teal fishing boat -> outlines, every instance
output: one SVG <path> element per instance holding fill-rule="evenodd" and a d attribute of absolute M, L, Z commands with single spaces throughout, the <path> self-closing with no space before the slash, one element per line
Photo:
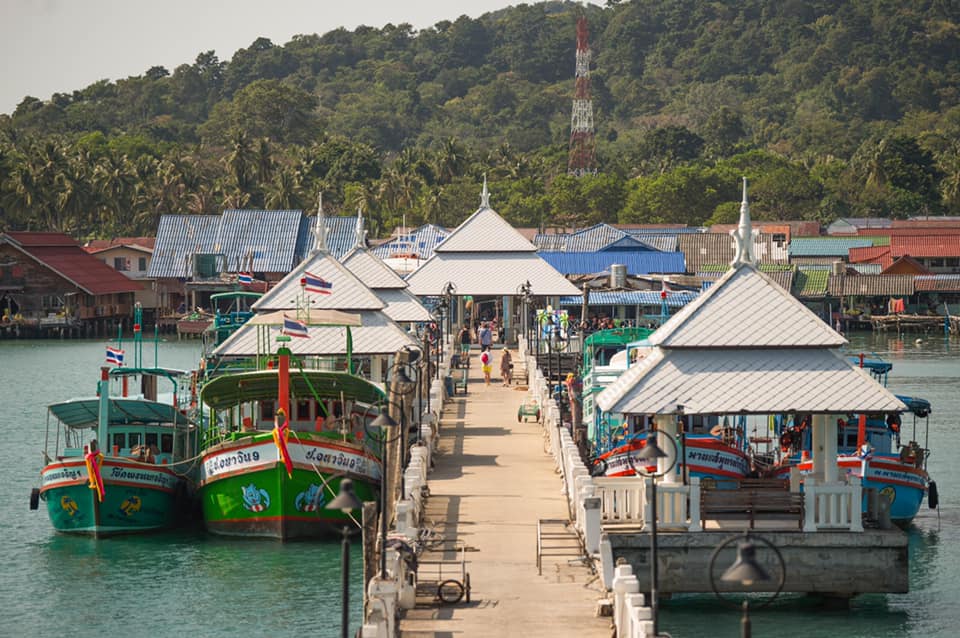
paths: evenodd
<path fill-rule="evenodd" d="M 134 367 L 123 367 L 124 351 L 119 347 L 107 347 L 107 360 L 115 365 L 102 367 L 96 396 L 59 402 L 48 407 L 44 464 L 40 477 L 40 486 L 31 492 L 30 507 L 36 510 L 42 501 L 56 531 L 99 537 L 142 532 L 172 527 L 190 512 L 193 481 L 196 473 L 197 431 L 191 417 L 191 381 L 196 377 L 185 371 L 138 365 L 142 358 L 139 323 L 135 323 Z"/>

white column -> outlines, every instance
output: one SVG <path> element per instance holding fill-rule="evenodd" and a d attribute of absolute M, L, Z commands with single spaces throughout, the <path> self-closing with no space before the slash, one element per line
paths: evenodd
<path fill-rule="evenodd" d="M 657 474 L 663 474 L 669 466 L 670 471 L 663 475 L 662 482 L 667 483 L 679 483 L 679 473 L 676 465 L 677 447 L 670 444 L 676 442 L 677 428 L 677 418 L 675 414 L 659 414 L 654 417 L 657 430 L 657 444 L 667 456 L 657 460 Z M 666 441 L 667 437 L 672 441 Z"/>
<path fill-rule="evenodd" d="M 383 360 L 382 356 L 376 355 L 371 357 L 371 362 L 370 379 L 376 384 L 382 387 L 382 369 Z"/>
<path fill-rule="evenodd" d="M 826 415 L 819 414 L 813 416 L 812 431 L 812 450 L 813 474 L 819 481 L 823 481 L 825 464 L 824 461 L 826 452 L 825 447 L 825 429 Z"/>
<path fill-rule="evenodd" d="M 824 482 L 829 484 L 837 482 L 838 478 L 837 451 L 837 442 L 838 432 L 837 419 L 832 417 L 824 417 L 824 425 L 823 434 L 825 438 L 824 445 Z"/>

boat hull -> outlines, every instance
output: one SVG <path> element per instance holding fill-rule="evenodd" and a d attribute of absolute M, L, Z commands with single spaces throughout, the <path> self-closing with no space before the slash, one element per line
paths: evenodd
<path fill-rule="evenodd" d="M 270 433 L 260 433 L 222 443 L 204 452 L 199 494 L 205 525 L 209 531 L 218 535 L 269 538 L 284 540 L 324 537 L 339 533 L 344 525 L 353 525 L 353 520 L 338 510 L 330 510 L 325 507 L 338 492 L 342 478 L 352 478 L 356 495 L 362 501 L 375 501 L 380 479 L 379 462 L 356 444 L 307 432 L 299 432 L 286 443 L 294 467 L 289 477 Z"/>
<path fill-rule="evenodd" d="M 898 457 L 883 455 L 876 455 L 866 460 L 866 476 L 862 477 L 864 461 L 857 456 L 839 456 L 837 461 L 840 473 L 860 477 L 864 488 L 875 488 L 890 501 L 890 515 L 891 521 L 901 526 L 910 524 L 918 513 L 927 490 L 928 476 L 926 472 L 914 464 L 900 462 Z M 813 472 L 812 462 L 806 461 L 797 465 L 802 476 Z M 789 478 L 789 465 L 778 470 L 778 475 L 782 478 Z M 862 511 L 867 512 L 868 505 L 866 493 L 863 498 Z"/>
<path fill-rule="evenodd" d="M 685 444 L 684 462 L 689 476 L 718 481 L 727 481 L 748 476 L 750 471 L 749 459 L 740 451 L 727 445 L 720 441 L 711 437 L 695 438 L 687 436 Z M 601 467 L 605 468 L 603 476 L 627 476 L 635 474 L 628 457 L 641 449 L 645 443 L 645 438 L 637 438 L 598 457 Z M 678 473 L 685 470 L 682 462 L 677 470 Z M 656 469 L 651 466 L 648 470 Z"/>
<path fill-rule="evenodd" d="M 46 465 L 41 474 L 40 498 L 44 501 L 53 527 L 60 532 L 100 537 L 123 534 L 140 533 L 168 528 L 176 525 L 181 508 L 185 507 L 185 482 L 170 469 L 162 466 L 153 467 L 107 458 L 102 461 L 100 470 L 104 483 L 104 497 L 101 503 L 97 498 L 96 490 L 90 488 L 84 460 L 63 460 Z"/>

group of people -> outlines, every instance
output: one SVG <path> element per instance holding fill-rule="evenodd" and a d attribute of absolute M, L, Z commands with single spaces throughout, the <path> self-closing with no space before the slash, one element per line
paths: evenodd
<path fill-rule="evenodd" d="M 490 325 L 484 321 L 477 332 L 477 341 L 482 349 L 480 357 L 481 367 L 486 385 L 490 386 L 493 366 L 493 358 L 492 347 L 493 335 Z M 513 368 L 512 357 L 508 349 L 503 349 L 500 359 L 500 369 L 503 386 L 509 386 L 512 382 L 512 372 Z M 473 340 L 469 324 L 464 324 L 458 335 L 458 340 L 462 354 L 468 355 L 471 344 Z"/>

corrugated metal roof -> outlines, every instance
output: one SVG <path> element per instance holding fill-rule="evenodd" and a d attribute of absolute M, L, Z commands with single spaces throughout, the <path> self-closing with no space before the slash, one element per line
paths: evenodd
<path fill-rule="evenodd" d="M 425 260 L 430 258 L 433 254 L 434 248 L 444 240 L 451 233 L 447 229 L 431 224 L 426 224 L 411 232 L 399 233 L 398 237 L 371 249 L 373 253 L 382 259 L 388 258 L 395 254 L 415 254 Z"/>
<path fill-rule="evenodd" d="M 379 311 L 360 311 L 362 326 L 350 328 L 353 342 L 353 355 L 392 354 L 408 344 L 419 348 L 417 341 L 413 338 L 395 322 Z M 307 338 L 292 338 L 287 345 L 295 355 L 310 356 L 346 354 L 346 328 L 342 326 L 309 326 Z M 258 326 L 247 323 L 242 326 L 214 351 L 217 356 L 254 356 L 258 354 L 258 332 L 262 331 L 270 333 L 267 342 L 273 344 L 280 333 L 281 326 Z"/>
<path fill-rule="evenodd" d="M 193 264 L 189 256 L 198 253 L 213 253 L 217 230 L 221 217 L 217 215 L 162 215 L 159 221 L 155 248 L 148 270 L 147 276 L 154 279 L 169 278 L 186 278 L 191 276 Z"/>
<path fill-rule="evenodd" d="M 409 322 L 420 322 L 431 321 L 433 318 L 429 311 L 421 304 L 418 298 L 404 289 L 377 289 L 375 293 L 385 304 L 383 312 L 394 321 L 402 323 Z"/>
<path fill-rule="evenodd" d="M 883 268 L 888 267 L 892 262 L 891 250 L 889 246 L 872 246 L 868 247 L 864 247 L 850 248 L 848 258 L 851 264 L 856 263 L 875 263 L 879 265 Z"/>
<path fill-rule="evenodd" d="M 743 413 L 763 414 L 797 412 L 832 413 L 863 412 L 885 412 L 905 409 L 904 405 L 891 393 L 871 378 L 868 373 L 854 366 L 831 349 L 777 349 L 664 350 L 657 348 L 637 365 L 630 368 L 596 398 L 602 410 L 616 413 L 639 414 L 672 413 L 677 404 L 683 404 L 685 414 L 720 414 Z"/>
<path fill-rule="evenodd" d="M 517 295 L 519 287 L 527 281 L 531 282 L 533 295 L 544 296 L 579 295 L 581 291 L 535 253 L 518 251 L 499 253 L 438 253 L 406 278 L 411 293 L 420 296 L 439 295 L 448 281 L 456 286 L 456 295 Z"/>
<path fill-rule="evenodd" d="M 809 238 L 797 237 L 792 239 L 789 248 L 789 257 L 834 256 L 846 258 L 851 248 L 860 248 L 873 246 L 873 242 L 870 238 L 852 237 L 825 237 Z"/>
<path fill-rule="evenodd" d="M 308 293 L 310 308 L 351 311 L 356 310 L 378 310 L 384 307 L 383 303 L 360 279 L 328 253 L 316 252 L 290 272 L 274 287 L 266 293 L 251 306 L 254 311 L 262 312 L 297 308 L 297 298 L 303 293 L 300 281 L 306 271 L 322 278 L 333 285 L 330 295 Z"/>
<path fill-rule="evenodd" d="M 875 275 L 880 274 L 883 269 L 880 264 L 868 263 L 847 264 L 847 267 L 855 271 L 860 274 L 866 274 Z"/>
<path fill-rule="evenodd" d="M 908 255 L 915 258 L 936 257 L 960 257 L 960 235 L 936 235 L 904 236 L 892 235 L 891 240 L 891 252 L 894 258 Z"/>
<path fill-rule="evenodd" d="M 671 348 L 741 348 L 838 347 L 846 343 L 845 339 L 832 329 L 781 286 L 752 266 L 743 265 L 728 272 L 707 290 L 668 321 L 650 337 L 651 344 Z"/>
<path fill-rule="evenodd" d="M 834 297 L 847 296 L 906 296 L 914 294 L 914 275 L 831 275 L 829 279 L 828 288 L 829 294 Z"/>
<path fill-rule="evenodd" d="M 575 275 L 596 273 L 609 271 L 611 264 L 621 264 L 626 266 L 628 274 L 639 275 L 655 273 L 684 273 L 684 254 L 679 252 L 668 253 L 647 250 L 640 252 L 609 252 L 605 251 L 595 252 L 538 252 L 539 256 L 564 275 Z"/>
<path fill-rule="evenodd" d="M 600 223 L 588 228 L 571 233 L 538 233 L 534 238 L 533 242 L 541 252 L 592 252 L 609 249 L 638 250 L 660 250 L 654 246 L 646 243 L 636 236 L 605 223 Z M 674 247 L 669 250 L 675 251 L 676 242 L 675 235 L 670 235 Z"/>
<path fill-rule="evenodd" d="M 328 252 L 336 258 L 340 259 L 356 246 L 356 234 L 357 216 L 325 216 L 327 231 L 326 240 Z M 310 241 L 306 255 L 314 247 L 315 239 L 311 236 L 312 241 Z"/>
<path fill-rule="evenodd" d="M 626 230 L 630 235 L 647 245 L 664 252 L 674 252 L 678 250 L 678 233 L 653 233 L 643 230 Z"/>
<path fill-rule="evenodd" d="M 0 234 L 0 243 L 8 243 L 16 249 L 31 257 L 90 295 L 99 295 L 134 292 L 142 289 L 142 285 L 130 279 L 107 265 L 100 259 L 86 252 L 77 241 L 62 233 L 14 233 Z"/>
<path fill-rule="evenodd" d="M 704 264 L 719 264 L 732 262 L 734 255 L 734 239 L 730 236 L 717 233 L 700 233 L 696 234 L 678 234 L 679 249 L 684 253 L 687 272 L 699 272 Z M 754 254 L 758 262 L 769 262 L 784 263 L 788 261 L 788 252 L 785 245 L 779 245 L 773 241 L 772 235 L 760 233 L 754 237 Z"/>
<path fill-rule="evenodd" d="M 213 252 L 226 254 L 228 272 L 239 272 L 244 269 L 256 272 L 287 273 L 299 261 L 295 255 L 303 213 L 299 210 L 224 210 L 216 236 Z M 253 258 L 251 269 L 246 266 L 245 261 L 250 254 Z"/>
<path fill-rule="evenodd" d="M 463 222 L 443 241 L 434 248 L 437 253 L 472 252 L 534 252 L 537 248 L 492 209 L 482 207 Z"/>
<path fill-rule="evenodd" d="M 569 235 L 565 233 L 539 233 L 534 236 L 533 242 L 537 247 L 539 251 L 544 251 L 557 252 L 566 250 Z"/>
<path fill-rule="evenodd" d="M 341 259 L 342 263 L 367 286 L 372 289 L 402 289 L 407 287 L 407 283 L 395 272 L 391 269 L 378 257 L 371 253 L 368 249 L 355 247 Z"/>
<path fill-rule="evenodd" d="M 830 273 L 829 268 L 817 269 L 811 269 L 801 268 L 798 271 L 794 280 L 793 293 L 797 298 L 821 298 L 826 295 Z"/>
<path fill-rule="evenodd" d="M 790 257 L 790 263 L 799 266 L 820 265 L 828 267 L 832 266 L 834 261 L 844 261 L 835 257 L 824 256 L 820 257 Z"/>
<path fill-rule="evenodd" d="M 589 306 L 618 305 L 632 305 L 659 306 L 661 302 L 660 291 L 601 291 L 595 292 L 591 291 L 589 297 Z M 683 307 L 694 299 L 698 293 L 687 291 L 673 291 L 668 293 L 666 300 L 668 307 L 675 308 Z M 583 303 L 581 297 L 566 296 L 560 298 L 560 306 L 579 306 Z"/>
<path fill-rule="evenodd" d="M 943 275 L 923 275 L 915 276 L 915 291 L 934 291 L 951 292 L 960 291 L 960 275 L 945 274 Z"/>
<path fill-rule="evenodd" d="M 145 252 L 152 253 L 156 239 L 155 237 L 142 237 L 118 237 L 107 240 L 91 240 L 82 246 L 88 253 L 97 253 L 111 248 L 120 247 L 124 247 Z"/>

